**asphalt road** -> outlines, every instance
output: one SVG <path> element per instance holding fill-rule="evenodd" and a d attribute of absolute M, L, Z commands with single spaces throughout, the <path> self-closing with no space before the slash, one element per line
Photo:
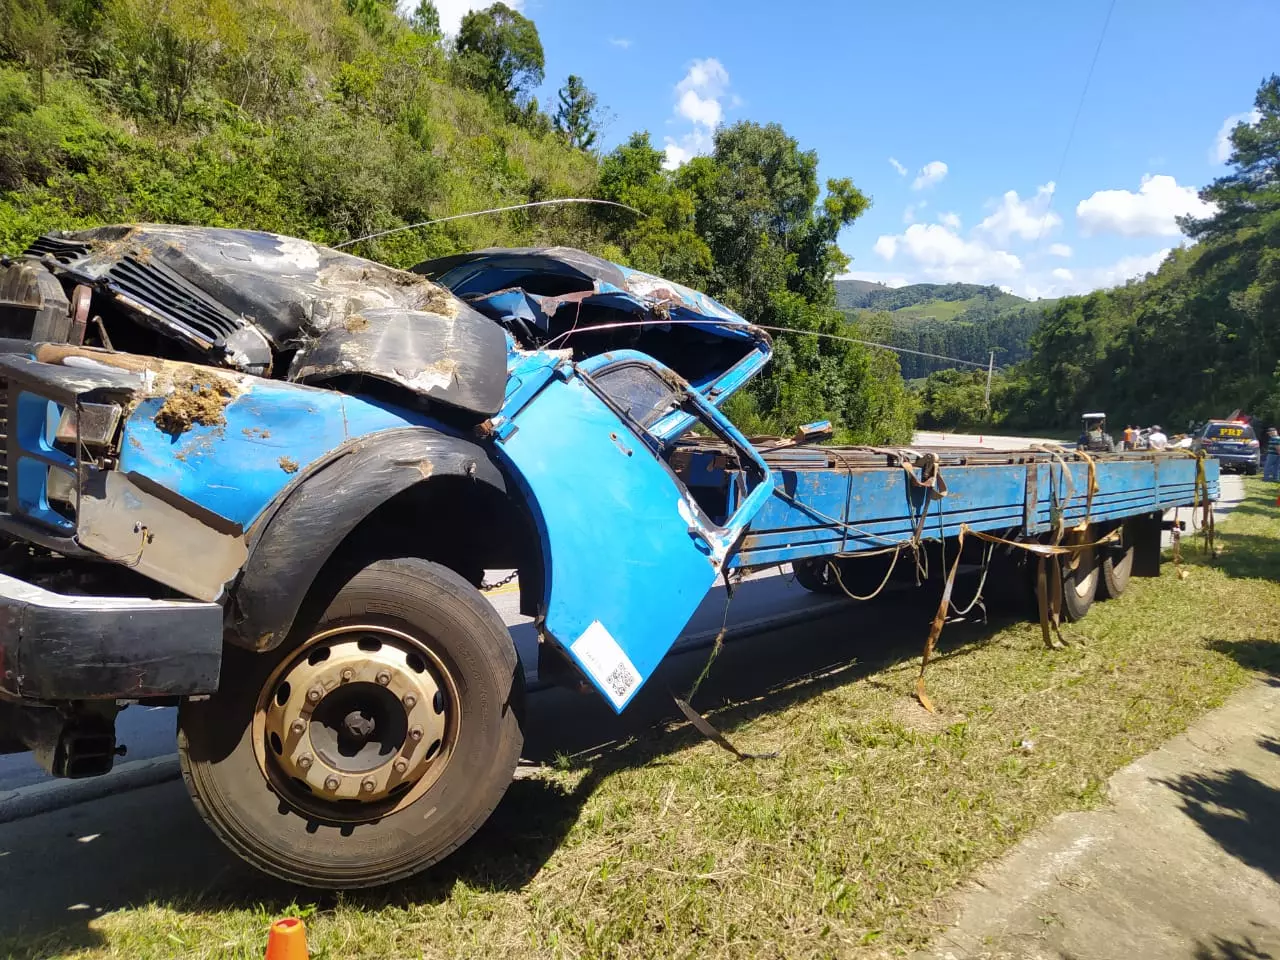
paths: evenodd
<path fill-rule="evenodd" d="M 737 591 L 726 613 L 723 587 L 716 587 L 698 609 L 675 649 L 707 643 L 726 619 L 730 630 L 736 633 L 757 631 L 824 614 L 844 605 L 846 600 L 812 595 L 777 570 L 768 570 L 753 575 Z M 176 710 L 133 706 L 123 711 L 118 718 L 118 740 L 128 748 L 127 757 L 116 765 L 122 769 L 174 754 Z M 518 590 L 514 583 L 490 592 L 489 597 L 510 628 L 512 636 L 529 671 L 527 679 L 536 684 L 536 640 L 531 621 L 518 613 Z M 18 790 L 43 784 L 51 791 L 66 781 L 52 781 L 28 754 L 0 755 L 0 806 Z M 918 432 L 915 441 L 919 445 L 975 445 L 979 439 L 994 449 L 1019 449 L 1036 440 L 1032 438 L 980 437 L 973 435 Z M 1217 513 L 1224 514 L 1243 498 L 1243 482 L 1238 476 L 1223 476 Z M 1187 536 L 1192 532 L 1187 510 L 1181 516 L 1188 521 Z M 490 579 L 498 580 L 505 571 L 493 571 Z"/>

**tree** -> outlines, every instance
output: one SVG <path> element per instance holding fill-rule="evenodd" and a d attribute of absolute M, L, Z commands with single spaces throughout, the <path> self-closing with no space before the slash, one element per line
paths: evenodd
<path fill-rule="evenodd" d="M 1206 219 L 1185 218 L 1180 224 L 1187 233 L 1197 239 L 1219 237 L 1249 224 L 1255 224 L 1269 211 L 1280 209 L 1280 75 L 1273 75 L 1262 83 L 1255 97 L 1255 122 L 1240 122 L 1229 135 L 1233 149 L 1228 161 L 1235 169 L 1199 192 L 1202 198 L 1217 205 L 1217 213 Z"/>
<path fill-rule="evenodd" d="M 664 154 L 653 147 L 648 132 L 639 132 L 603 158 L 600 164 L 599 196 L 640 210 L 644 216 L 638 219 L 632 214 L 620 210 L 614 219 L 616 240 L 622 249 L 624 260 L 637 268 L 698 288 L 706 287 L 712 268 L 711 252 L 695 229 L 695 201 L 692 192 L 677 185 L 672 174 L 662 168 Z"/>
<path fill-rule="evenodd" d="M 428 37 L 440 37 L 442 33 L 438 11 L 432 0 L 419 0 L 418 4 L 410 18 L 410 26 L 415 32 Z"/>
<path fill-rule="evenodd" d="M 571 74 L 558 94 L 559 105 L 553 119 L 554 128 L 575 148 L 590 150 L 597 140 L 599 129 L 599 108 L 597 95 L 587 87 L 581 77 Z"/>
<path fill-rule="evenodd" d="M 487 8 L 469 12 L 464 16 L 456 42 L 456 52 L 464 68 L 464 74 L 473 86 L 499 96 L 513 105 L 542 82 L 545 74 L 544 52 L 536 26 L 531 20 L 501 2 L 496 2 Z"/>

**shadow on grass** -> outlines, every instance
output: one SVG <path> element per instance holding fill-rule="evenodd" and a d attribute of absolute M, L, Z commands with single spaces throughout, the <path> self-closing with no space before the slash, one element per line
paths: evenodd
<path fill-rule="evenodd" d="M 1209 648 L 1232 658 L 1241 666 L 1249 670 L 1267 673 L 1280 678 L 1280 642 L 1255 639 L 1233 641 L 1215 640 L 1208 644 Z"/>
<path fill-rule="evenodd" d="M 597 698 L 554 689 L 530 697 L 524 756 L 534 762 L 562 764 L 582 775 L 572 788 L 542 777 L 517 778 L 487 823 L 459 851 L 421 877 L 388 888 L 337 895 L 296 887 L 258 874 L 222 848 L 197 817 L 180 783 L 170 783 L 75 809 L 33 819 L 0 827 L 0 881 L 6 909 L 0 912 L 0 955 L 45 956 L 71 948 L 101 946 L 105 939 L 88 923 L 101 912 L 150 904 L 195 913 L 250 909 L 262 913 L 263 922 L 311 903 L 322 909 L 341 903 L 371 910 L 446 901 L 460 884 L 481 891 L 519 891 L 540 872 L 578 820 L 585 803 L 601 784 L 620 771 L 663 763 L 664 757 L 702 740 L 678 715 L 667 691 L 685 692 L 706 661 L 707 650 L 671 657 L 620 717 Z M 728 644 L 697 697 L 697 704 L 731 740 L 740 727 L 763 715 L 781 712 L 919 654 L 931 613 L 921 601 L 891 598 Z M 954 624 L 945 631 L 938 652 L 942 660 L 968 655 L 1014 619 L 994 616 L 989 624 Z M 50 859 L 45 849 L 56 842 L 60 859 Z"/>

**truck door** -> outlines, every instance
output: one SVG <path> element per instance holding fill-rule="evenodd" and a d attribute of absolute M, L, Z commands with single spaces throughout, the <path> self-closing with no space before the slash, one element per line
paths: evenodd
<path fill-rule="evenodd" d="M 768 467 L 737 429 L 674 373 L 643 354 L 618 352 L 576 366 L 565 359 L 537 392 L 522 391 L 494 421 L 498 450 L 524 487 L 542 539 L 546 576 L 541 615 L 543 632 L 562 648 L 619 713 L 661 661 L 714 583 L 730 551 L 770 495 L 773 486 Z M 740 468 L 728 517 L 712 519 L 696 502 L 666 462 L 667 445 L 647 429 L 676 410 L 686 411 L 724 443 Z"/>

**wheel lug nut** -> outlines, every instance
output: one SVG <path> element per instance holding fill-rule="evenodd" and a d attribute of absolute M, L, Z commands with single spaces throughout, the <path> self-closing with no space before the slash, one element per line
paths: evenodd
<path fill-rule="evenodd" d="M 373 792 L 377 786 L 376 781 L 372 779 L 365 779 L 361 785 L 363 791 L 369 793 Z"/>
<path fill-rule="evenodd" d="M 322 691 L 318 686 L 309 689 L 306 695 L 306 698 L 309 702 L 314 703 L 318 702 L 322 696 Z"/>
<path fill-rule="evenodd" d="M 311 756 L 305 755 L 299 758 L 297 762 L 298 765 L 301 769 L 306 770 L 310 768 L 313 762 Z"/>
<path fill-rule="evenodd" d="M 416 743 L 422 739 L 423 733 L 421 727 L 414 726 L 409 732 L 409 738 Z"/>
<path fill-rule="evenodd" d="M 385 686 L 389 684 L 391 679 L 389 672 L 385 671 L 380 671 L 376 676 L 376 680 L 379 685 Z"/>
<path fill-rule="evenodd" d="M 306 728 L 306 724 L 303 720 L 299 719 L 292 722 L 291 727 L 290 726 L 291 732 L 295 735 L 299 735 L 303 734 Z"/>
<path fill-rule="evenodd" d="M 354 676 L 354 671 L 350 668 L 344 668 L 340 674 L 342 682 L 350 682 Z"/>
<path fill-rule="evenodd" d="M 401 774 L 405 773 L 409 767 L 407 761 L 402 758 L 394 760 L 393 767 L 396 773 Z"/>
<path fill-rule="evenodd" d="M 334 776 L 329 776 L 325 781 L 325 789 L 329 791 L 336 791 L 340 785 L 340 781 L 338 777 Z"/>
<path fill-rule="evenodd" d="M 403 699 L 404 706 L 408 709 L 412 709 L 416 706 L 417 698 L 412 694 L 406 694 Z"/>

